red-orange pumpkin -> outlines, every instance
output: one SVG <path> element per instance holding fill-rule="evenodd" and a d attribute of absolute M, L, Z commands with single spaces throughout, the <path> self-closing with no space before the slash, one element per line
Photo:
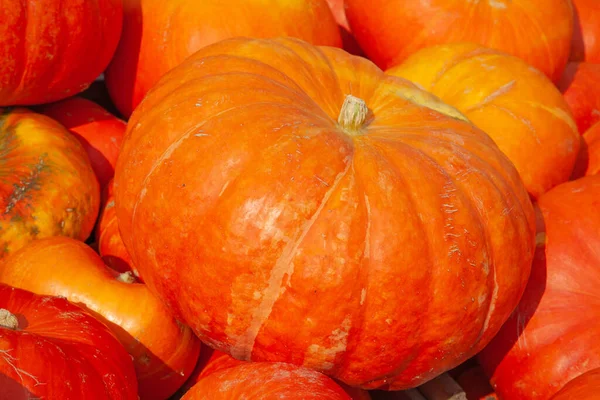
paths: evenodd
<path fill-rule="evenodd" d="M 600 224 L 600 176 L 596 175 L 561 184 L 539 198 L 538 244 L 530 280 L 520 303 L 510 318 L 490 344 L 479 354 L 479 358 L 499 397 L 504 399 L 537 400 L 548 400 L 570 380 L 589 370 L 600 367 L 600 352 L 598 348 L 600 333 L 600 302 L 597 292 L 600 282 L 600 237 L 598 228 Z"/>
<path fill-rule="evenodd" d="M 598 122 L 584 134 L 582 138 L 583 144 L 577 161 L 574 169 L 572 178 L 575 179 L 583 176 L 600 174 L 600 122 Z"/>
<path fill-rule="evenodd" d="M 131 358 L 107 327 L 75 305 L 62 298 L 37 295 L 27 291 L 0 284 L 0 400 L 56 399 L 123 400 L 138 400 L 136 378 Z"/>
<path fill-rule="evenodd" d="M 597 0 L 571 0 L 574 6 L 575 16 L 574 32 L 571 50 L 570 61 L 584 61 L 594 63 L 600 63 L 600 2 Z"/>
<path fill-rule="evenodd" d="M 64 126 L 80 141 L 86 150 L 97 178 L 102 190 L 114 174 L 114 167 L 119 153 L 120 147 L 126 128 L 125 122 L 111 114 L 98 104 L 82 97 L 74 97 L 42 107 L 40 112 L 60 122 Z"/>
<path fill-rule="evenodd" d="M 108 266 L 119 272 L 125 272 L 130 271 L 141 281 L 143 281 L 132 262 L 128 252 L 124 245 L 119 232 L 118 223 L 116 215 L 113 188 L 113 179 L 107 185 L 104 195 L 102 210 L 96 227 L 95 236 L 97 244 L 97 251 Z"/>
<path fill-rule="evenodd" d="M 471 43 L 452 43 L 421 49 L 398 66 L 385 72 L 389 74 L 405 78 L 436 95 L 443 101 L 457 108 L 472 122 L 491 136 L 499 147 L 515 165 L 530 194 L 535 198 L 555 186 L 568 180 L 571 175 L 580 147 L 580 137 L 568 105 L 555 85 L 542 74 L 518 58 L 495 50 Z"/>
<path fill-rule="evenodd" d="M 75 95 L 88 87 L 107 66 L 117 46 L 122 27 L 123 13 L 121 0 L 42 0 L 30 1 L 2 0 L 0 6 L 0 106 L 29 105 L 44 103 L 60 100 Z"/>
<path fill-rule="evenodd" d="M 188 327 L 181 324 L 172 317 L 162 303 L 155 298 L 143 284 L 132 282 L 127 274 L 119 275 L 105 266 L 99 256 L 83 242 L 64 237 L 54 237 L 35 241 L 5 259 L 0 266 L 0 282 L 39 294 L 61 296 L 84 307 L 110 328 L 133 358 L 141 400 L 149 399 L 164 400 L 174 393 L 185 381 L 195 366 L 200 348 L 200 343 Z"/>
<path fill-rule="evenodd" d="M 245 363 L 213 372 L 202 379 L 183 396 L 181 400 L 237 400 L 245 398 L 256 400 L 285 399 L 290 400 L 351 400 L 344 390 L 331 379 L 321 373 L 305 368 L 283 363 Z"/>
<path fill-rule="evenodd" d="M 22 108 L 12 109 L 0 109 L 0 259 L 22 247 L 31 240 L 52 236 L 61 235 L 72 237 L 82 241 L 87 239 L 93 228 L 98 215 L 100 200 L 100 189 L 89 159 L 80 142 L 58 123 L 46 116 Z"/>
<path fill-rule="evenodd" d="M 358 44 L 355 38 L 352 33 L 345 14 L 344 5 L 344 0 L 327 0 L 335 19 L 338 24 L 340 28 L 340 32 L 344 49 L 352 54 L 364 56 L 364 53 Z"/>
<path fill-rule="evenodd" d="M 438 44 L 460 42 L 473 42 L 520 57 L 555 81 L 559 78 L 569 57 L 573 31 L 573 12 L 570 0 L 485 0 L 470 1 L 438 0 L 419 1 L 410 0 L 345 0 L 346 15 L 353 33 L 366 54 L 384 70 L 399 64 L 412 54 L 422 48 Z"/>
<path fill-rule="evenodd" d="M 597 400 L 600 396 L 600 368 L 597 368 L 581 375 L 566 384 L 556 395 L 552 397 L 552 400 Z"/>
<path fill-rule="evenodd" d="M 339 30 L 326 0 L 268 0 L 264 1 L 248 0 L 223 1 L 219 0 L 124 0 L 124 27 L 120 42 L 114 57 L 105 73 L 107 87 L 115 105 L 124 116 L 128 117 L 150 89 L 162 75 L 199 49 L 223 39 L 239 36 L 264 37 L 293 36 L 318 45 L 342 46 Z"/>
<path fill-rule="evenodd" d="M 560 80 L 557 85 L 571 109 L 576 123 L 581 134 L 585 132 L 593 125 L 600 120 L 600 64 L 595 64 L 583 62 L 571 62 L 567 66 Z"/>
<path fill-rule="evenodd" d="M 486 134 L 471 124 L 455 109 L 403 79 L 388 76 L 369 61 L 331 47 L 317 47 L 296 39 L 259 40 L 238 38 L 204 48 L 166 75 L 132 115 L 115 174 L 115 199 L 121 235 L 133 261 L 149 287 L 210 346 L 244 360 L 289 362 L 317 369 L 353 386 L 411 388 L 471 357 L 491 339 L 517 303 L 526 283 L 533 255 L 535 230 L 533 207 L 515 168 Z"/>

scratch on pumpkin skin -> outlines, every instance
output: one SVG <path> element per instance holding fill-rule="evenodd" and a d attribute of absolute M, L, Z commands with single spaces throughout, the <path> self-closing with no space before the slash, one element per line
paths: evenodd
<path fill-rule="evenodd" d="M 11 213 L 18 203 L 27 198 L 28 193 L 32 190 L 35 190 L 39 188 L 39 181 L 42 174 L 46 169 L 47 166 L 45 162 L 46 154 L 40 156 L 37 163 L 33 167 L 29 175 L 21 180 L 19 183 L 13 185 L 13 191 L 8 196 L 6 201 L 7 205 L 4 211 L 4 215 Z"/>
<path fill-rule="evenodd" d="M 38 378 L 24 370 L 16 367 L 15 363 L 17 359 L 9 353 L 14 349 L 9 349 L 7 350 L 0 350 L 0 355 L 4 360 L 15 372 L 21 381 L 24 382 L 24 376 L 28 377 L 34 381 L 34 386 L 46 385 L 48 383 L 40 382 Z"/>
<path fill-rule="evenodd" d="M 353 161 L 348 158 L 346 168 L 338 174 L 330 188 L 328 189 L 316 210 L 310 219 L 304 223 L 296 240 L 292 240 L 286 245 L 271 271 L 267 286 L 262 292 L 261 300 L 259 304 L 254 310 L 249 327 L 247 328 L 246 332 L 237 337 L 235 342 L 231 349 L 231 353 L 234 358 L 246 360 L 250 360 L 253 349 L 259 332 L 261 328 L 268 319 L 276 302 L 280 296 L 282 287 L 284 283 L 284 278 L 287 274 L 289 280 L 293 273 L 294 267 L 292 260 L 303 241 L 323 211 L 328 201 L 335 191 L 342 180 L 352 168 Z"/>
<path fill-rule="evenodd" d="M 503 85 L 493 92 L 487 96 L 478 104 L 464 111 L 465 115 L 466 114 L 484 107 L 488 105 L 493 101 L 499 97 L 510 92 L 516 84 L 516 80 L 513 80 Z"/>

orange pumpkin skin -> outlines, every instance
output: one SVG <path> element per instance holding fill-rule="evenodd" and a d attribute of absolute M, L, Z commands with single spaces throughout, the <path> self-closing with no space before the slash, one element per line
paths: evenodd
<path fill-rule="evenodd" d="M 567 383 L 556 395 L 552 397 L 552 400 L 596 400 L 600 394 L 600 368 L 597 368 L 581 375 Z"/>
<path fill-rule="evenodd" d="M 0 211 L 0 259 L 24 246 L 29 241 L 50 236 L 62 235 L 72 237 L 79 240 L 86 240 L 92 231 L 98 214 L 100 201 L 100 189 L 87 155 L 81 144 L 63 126 L 48 117 L 23 108 L 9 109 L 0 109 Z"/>
<path fill-rule="evenodd" d="M 583 61 L 593 63 L 600 63 L 600 3 L 596 0 L 571 0 L 574 6 L 575 16 L 574 32 L 571 49 L 570 61 Z"/>
<path fill-rule="evenodd" d="M 203 378 L 183 396 L 181 400 L 201 400 L 205 399 L 220 400 L 236 400 L 244 398 L 250 398 L 256 400 L 282 399 L 295 400 L 351 400 L 344 390 L 331 379 L 321 373 L 305 368 L 283 363 L 263 363 L 244 363 L 237 366 L 216 371 Z"/>
<path fill-rule="evenodd" d="M 572 111 L 576 123 L 581 134 L 587 131 L 591 126 L 600 121 L 600 84 L 600 65 L 583 62 L 571 62 L 567 66 L 560 80 L 557 84 Z"/>
<path fill-rule="evenodd" d="M 106 326 L 77 306 L 62 298 L 38 295 L 0 283 L 0 400 L 56 399 L 123 400 L 138 400 L 134 368 L 130 357 Z"/>
<path fill-rule="evenodd" d="M 340 29 L 340 33 L 342 40 L 342 48 L 351 54 L 364 56 L 364 53 L 358 44 L 352 33 L 345 14 L 344 5 L 344 0 L 326 0 Z"/>
<path fill-rule="evenodd" d="M 97 242 L 97 250 L 106 265 L 119 272 L 124 272 L 131 271 L 140 280 L 139 274 L 136 268 L 134 267 L 128 252 L 121 238 L 116 215 L 113 188 L 113 179 L 108 184 L 105 191 L 103 202 L 103 207 L 97 224 L 95 234 Z"/>
<path fill-rule="evenodd" d="M 0 266 L 0 282 L 40 294 L 62 296 L 74 303 L 82 305 L 108 326 L 133 358 L 138 382 L 140 399 L 166 399 L 183 384 L 194 368 L 201 345 L 189 328 L 184 326 L 171 317 L 166 308 L 148 290 L 144 284 L 126 282 L 119 278 L 123 277 L 106 267 L 96 253 L 84 243 L 65 237 L 53 237 L 35 241 L 9 257 Z"/>
<path fill-rule="evenodd" d="M 117 46 L 121 30 L 123 17 L 121 0 L 49 0 L 27 1 L 1 0 L 0 5 L 0 69 L 0 106 L 31 105 L 56 101 L 75 95 L 88 87 L 107 66 Z"/>
<path fill-rule="evenodd" d="M 238 36 L 263 37 L 293 36 L 318 45 L 342 46 L 339 30 L 326 0 L 236 0 L 232 2 L 217 0 L 171 0 L 166 2 L 159 0 L 124 0 L 124 27 L 120 42 L 114 57 L 105 73 L 106 84 L 114 103 L 124 117 L 128 117 L 153 85 L 166 73 L 200 48 L 224 39 Z"/>
<path fill-rule="evenodd" d="M 572 179 L 576 179 L 584 176 L 600 174 L 600 122 L 597 123 L 584 134 L 582 138 L 583 144 L 573 172 Z"/>
<path fill-rule="evenodd" d="M 580 137 L 567 103 L 551 81 L 520 59 L 501 52 L 474 44 L 453 43 L 423 49 L 412 55 L 402 64 L 387 71 L 388 74 L 409 79 L 458 109 L 472 122 L 492 137 L 499 147 L 515 165 L 530 194 L 535 198 L 555 186 L 568 180 L 572 172 L 580 147 Z"/>
<path fill-rule="evenodd" d="M 519 305 L 497 335 L 478 357 L 500 399 L 548 400 L 568 382 L 586 371 L 600 367 L 600 353 L 597 349 L 600 326 L 596 323 L 600 317 L 600 309 L 596 289 L 600 284 L 599 253 L 595 250 L 600 247 L 598 228 L 600 221 L 600 176 L 595 175 L 560 185 L 540 197 L 538 245 L 528 286 Z"/>
<path fill-rule="evenodd" d="M 573 12 L 570 0 L 499 0 L 465 1 L 435 0 L 426 1 L 404 0 L 345 0 L 346 16 L 360 46 L 370 58 L 383 69 L 388 69 L 401 63 L 412 54 L 423 48 L 433 45 L 460 42 L 472 42 L 517 56 L 541 71 L 553 81 L 558 80 L 568 60 L 573 32 Z"/>
<path fill-rule="evenodd" d="M 108 112 L 102 107 L 94 102 L 81 97 L 73 97 L 68 99 L 42 107 L 41 112 L 59 122 L 69 130 L 82 144 L 86 150 L 97 178 L 102 190 L 114 174 L 114 169 L 119 152 L 121 143 L 126 129 L 126 123 Z"/>
<path fill-rule="evenodd" d="M 124 243 L 146 284 L 206 343 L 241 360 L 282 361 L 314 368 L 352 386 L 401 388 L 413 387 L 469 358 L 490 340 L 515 306 L 525 286 L 533 253 L 535 232 L 533 207 L 515 168 L 486 134 L 464 120 L 458 111 L 405 80 L 388 76 L 367 60 L 330 47 L 317 47 L 291 38 L 274 40 L 240 39 L 223 41 L 200 51 L 162 78 L 132 115 L 116 169 L 114 188 L 119 226 Z M 370 111 L 345 106 L 341 125 L 336 122 L 347 93 L 363 99 Z M 354 128 L 350 118 L 369 118 Z"/>

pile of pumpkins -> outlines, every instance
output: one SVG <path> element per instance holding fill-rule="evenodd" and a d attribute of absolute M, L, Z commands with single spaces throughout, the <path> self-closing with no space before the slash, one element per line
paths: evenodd
<path fill-rule="evenodd" d="M 551 400 L 600 398 L 600 58 L 600 3 L 595 0 L 162 0 L 1 0 L 0 11 L 0 400 L 314 399 L 337 400 L 462 399 Z"/>

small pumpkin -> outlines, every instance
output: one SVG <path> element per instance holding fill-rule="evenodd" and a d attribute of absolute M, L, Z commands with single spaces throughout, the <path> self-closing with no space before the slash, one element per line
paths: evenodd
<path fill-rule="evenodd" d="M 269 400 L 275 398 L 293 400 L 351 400 L 348 394 L 330 378 L 314 370 L 283 363 L 262 363 L 246 363 L 216 371 L 199 380 L 182 398 L 182 400 L 236 400 L 244 398 L 250 398 L 254 400 Z"/>
<path fill-rule="evenodd" d="M 593 175 L 600 174 L 600 122 L 598 122 L 585 133 L 582 138 L 583 143 L 573 172 L 572 179 L 576 179 L 588 175 Z"/>
<path fill-rule="evenodd" d="M 583 61 L 593 63 L 600 63 L 600 3 L 596 0 L 572 0 L 575 12 L 575 17 L 574 34 L 571 49 L 570 61 Z"/>
<path fill-rule="evenodd" d="M 132 115 L 115 172 L 115 202 L 121 237 L 140 275 L 155 294 L 209 346 L 246 361 L 282 361 L 314 368 L 354 387 L 412 388 L 471 357 L 492 338 L 518 302 L 526 283 L 533 255 L 535 231 L 533 207 L 516 169 L 487 134 L 466 121 L 460 112 L 404 79 L 388 76 L 369 61 L 331 47 L 317 47 L 294 38 L 266 39 L 237 38 L 220 42 L 200 50 L 160 80 Z"/>
<path fill-rule="evenodd" d="M 194 368 L 200 349 L 200 344 L 189 328 L 172 318 L 165 307 L 147 289 L 143 284 L 135 283 L 128 274 L 118 274 L 105 266 L 99 256 L 83 242 L 63 237 L 53 237 L 35 241 L 9 257 L 0 266 L 0 282 L 40 294 L 62 296 L 74 303 L 81 305 L 109 327 L 133 358 L 138 382 L 140 399 L 165 400 L 183 384 Z"/>
<path fill-rule="evenodd" d="M 38 295 L 28 291 L 0 284 L 0 397 L 4 400 L 53 399 L 124 400 L 138 400 L 136 378 L 131 358 L 107 327 L 77 306 L 62 298 Z"/>
<path fill-rule="evenodd" d="M 600 84 L 600 64 L 595 64 L 584 62 L 570 62 L 567 66 L 557 85 L 571 109 L 576 123 L 581 134 L 587 131 L 591 126 L 600 121 Z"/>
<path fill-rule="evenodd" d="M 581 375 L 567 383 L 557 394 L 552 397 L 552 400 L 596 400 L 600 394 L 600 368 L 596 368 Z"/>
<path fill-rule="evenodd" d="M 345 13 L 355 37 L 367 56 L 384 70 L 400 64 L 407 58 L 419 50 L 433 45 L 466 42 L 475 43 L 519 57 L 542 72 L 553 81 L 558 80 L 569 58 L 573 33 L 573 8 L 570 0 L 495 0 L 469 1 L 439 0 L 417 1 L 413 0 L 345 0 Z"/>
<path fill-rule="evenodd" d="M 52 102 L 72 96 L 87 88 L 107 66 L 117 46 L 121 32 L 123 17 L 123 8 L 121 0 L 45 0 L 27 1 L 3 0 L 0 4 L 0 83 L 0 106 L 26 106 Z"/>
<path fill-rule="evenodd" d="M 100 204 L 100 189 L 89 159 L 81 143 L 58 122 L 48 117 L 23 108 L 0 108 L 0 260 L 33 240 L 51 236 L 64 235 L 83 241 L 87 239 L 92 231 L 97 218 Z"/>
<path fill-rule="evenodd" d="M 164 74 L 201 48 L 221 40 L 238 36 L 263 37 L 293 36 L 318 45 L 342 46 L 339 30 L 326 0 L 268 0 L 264 1 L 248 0 L 223 1 L 219 0 L 124 0 L 124 27 L 117 50 L 105 73 L 106 84 L 112 100 L 123 116 L 128 118 L 147 93 Z"/>
<path fill-rule="evenodd" d="M 457 108 L 473 123 L 491 136 L 500 148 L 515 165 L 531 196 L 535 198 L 555 186 L 568 180 L 572 172 L 580 147 L 580 137 L 567 103 L 552 82 L 519 58 L 475 44 L 463 43 L 454 43 L 425 48 L 412 55 L 402 64 L 387 71 L 388 74 L 405 78 L 414 82 L 437 96 L 443 101 Z"/>
<path fill-rule="evenodd" d="M 597 250 L 600 246 L 598 231 L 600 224 L 600 176 L 594 175 L 561 184 L 539 198 L 537 249 L 529 282 L 519 305 L 497 335 L 478 357 L 499 398 L 527 400 L 548 400 L 568 382 L 580 375 L 595 368 L 600 368 L 600 352 L 598 348 L 600 333 L 600 302 L 597 295 L 597 288 L 600 284 L 600 254 Z"/>
<path fill-rule="evenodd" d="M 125 122 L 111 114 L 98 104 L 82 97 L 73 97 L 68 99 L 42 107 L 40 112 L 58 121 L 70 131 L 83 145 L 88 155 L 97 178 L 100 184 L 101 191 L 114 176 L 114 168 L 126 128 Z"/>

